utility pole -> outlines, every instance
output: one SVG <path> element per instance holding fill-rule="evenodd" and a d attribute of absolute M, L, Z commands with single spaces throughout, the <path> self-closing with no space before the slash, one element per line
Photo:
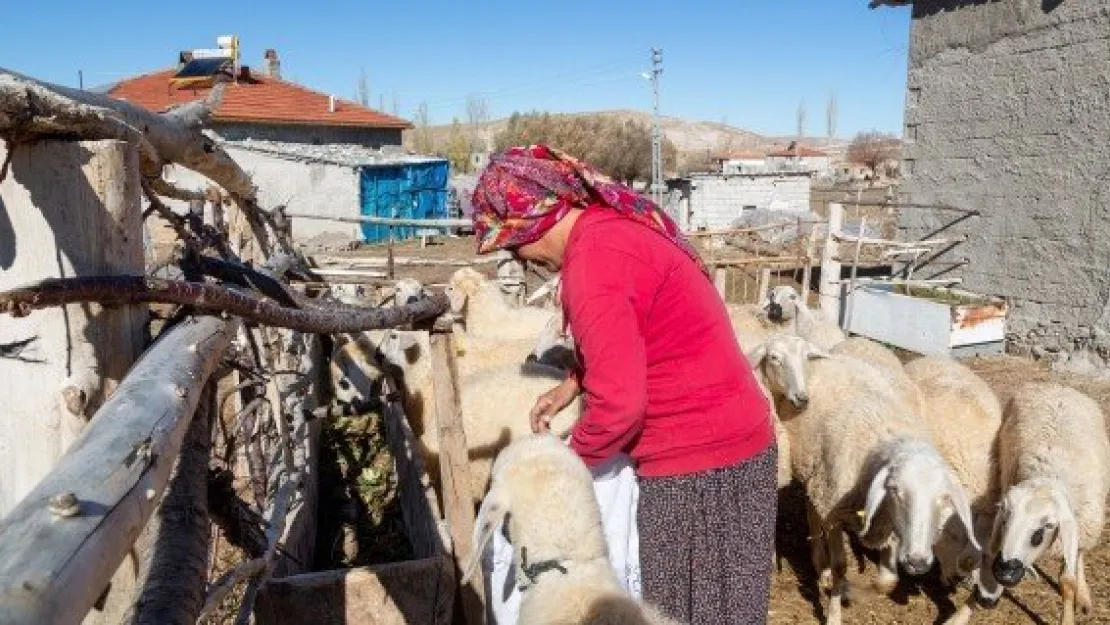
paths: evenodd
<path fill-rule="evenodd" d="M 663 73 L 662 62 L 662 48 L 652 48 L 651 53 L 652 67 L 649 79 L 652 83 L 654 100 L 654 108 L 652 128 L 652 172 L 651 195 L 652 199 L 657 205 L 661 205 L 664 186 L 662 178 L 663 173 L 662 154 L 662 135 L 659 122 L 659 76 Z"/>

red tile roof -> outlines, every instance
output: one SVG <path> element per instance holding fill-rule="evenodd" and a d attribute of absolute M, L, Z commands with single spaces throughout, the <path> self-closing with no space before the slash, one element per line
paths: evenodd
<path fill-rule="evenodd" d="M 719 160 L 755 160 L 764 158 L 765 154 L 755 150 L 740 149 L 721 152 L 714 157 Z"/>
<path fill-rule="evenodd" d="M 216 122 L 243 122 L 406 129 L 413 126 L 406 120 L 376 111 L 353 102 L 336 98 L 336 112 L 329 112 L 329 96 L 296 84 L 262 75 L 252 73 L 252 81 L 231 83 L 226 87 L 222 101 L 213 114 Z M 176 70 L 171 69 L 143 75 L 120 82 L 107 93 L 112 97 L 121 99 L 155 112 L 163 112 L 172 106 L 205 98 L 210 89 L 192 87 L 176 88 L 169 83 Z"/>
<path fill-rule="evenodd" d="M 825 157 L 829 155 L 822 151 L 811 148 L 807 146 L 789 146 L 787 147 L 773 151 L 768 154 L 769 157 Z"/>

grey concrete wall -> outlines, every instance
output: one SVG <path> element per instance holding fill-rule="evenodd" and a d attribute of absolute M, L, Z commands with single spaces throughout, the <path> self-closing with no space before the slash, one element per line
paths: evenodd
<path fill-rule="evenodd" d="M 260 202 L 266 208 L 285 203 L 292 211 L 312 213 L 323 216 L 355 217 L 361 214 L 359 172 L 354 168 L 329 164 L 293 161 L 230 146 L 225 146 L 232 157 L 252 178 L 258 189 Z M 361 239 L 359 224 L 317 220 L 293 219 L 293 238 L 300 241 L 323 238 L 335 243 Z M 203 189 L 210 183 L 198 174 L 179 166 L 174 166 L 171 176 L 180 187 L 191 189 Z M 187 203 L 166 201 L 178 213 L 187 211 Z"/>
<path fill-rule="evenodd" d="M 330 127 L 284 124 L 232 123 L 218 123 L 212 129 L 215 134 L 228 141 L 237 141 L 249 139 L 320 145 L 333 144 L 350 144 L 371 147 L 376 149 L 386 146 L 402 146 L 402 130 L 341 127 Z"/>
<path fill-rule="evenodd" d="M 730 227 L 740 216 L 745 207 L 768 210 L 781 210 L 804 211 L 809 210 L 810 188 L 810 178 L 806 176 L 757 176 L 738 175 L 734 176 L 718 176 L 694 177 L 683 192 L 689 196 L 688 204 L 682 207 L 688 211 L 688 219 L 679 220 L 689 229 L 707 228 L 713 229 Z"/>
<path fill-rule="evenodd" d="M 1110 0 L 917 0 L 913 9 L 905 122 L 902 202 L 943 204 L 981 211 L 981 216 L 959 220 L 960 213 L 910 207 L 899 212 L 899 229 L 904 238 L 966 236 L 966 242 L 956 246 L 940 260 L 952 263 L 967 258 L 967 266 L 938 265 L 915 275 L 923 278 L 944 270 L 944 276 L 961 276 L 971 290 L 1007 297 L 1013 303 L 1008 335 L 1011 351 L 1061 358 L 1070 352 L 1110 354 Z"/>

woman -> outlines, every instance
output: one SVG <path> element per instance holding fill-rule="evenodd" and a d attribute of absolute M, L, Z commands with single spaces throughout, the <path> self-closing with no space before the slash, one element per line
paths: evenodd
<path fill-rule="evenodd" d="M 506 248 L 522 259 L 562 272 L 562 305 L 579 353 L 580 369 L 539 399 L 531 415 L 533 430 L 544 431 L 553 416 L 583 391 L 586 395 L 586 411 L 572 430 L 570 445 L 593 468 L 622 452 L 633 458 L 640 481 L 638 521 L 643 597 L 677 620 L 702 625 L 766 622 L 776 510 L 776 452 L 769 409 L 731 329 L 726 310 L 695 250 L 683 239 L 673 222 L 650 201 L 563 153 L 544 146 L 511 149 L 493 158 L 480 178 L 472 200 L 480 254 Z"/>

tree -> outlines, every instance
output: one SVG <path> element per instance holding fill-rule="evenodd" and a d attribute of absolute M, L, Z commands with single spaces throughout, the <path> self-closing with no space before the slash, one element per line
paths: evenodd
<path fill-rule="evenodd" d="M 636 181 L 650 181 L 652 144 L 650 128 L 631 120 L 624 120 L 608 115 L 553 115 L 549 113 L 534 112 L 530 113 L 512 113 L 505 127 L 495 138 L 495 149 L 500 151 L 512 146 L 542 143 L 558 148 L 593 165 L 613 178 L 629 183 Z M 677 151 L 672 143 L 664 139 L 663 148 L 664 169 L 673 168 L 677 159 Z"/>
<path fill-rule="evenodd" d="M 796 138 L 800 144 L 803 138 L 804 140 L 807 118 L 807 109 L 804 97 L 799 103 L 796 116 L 797 128 Z"/>
<path fill-rule="evenodd" d="M 471 151 L 467 135 L 464 130 L 458 119 L 456 117 L 452 122 L 445 156 L 449 159 L 451 166 L 456 172 L 465 173 L 470 172 L 470 155 Z"/>
<path fill-rule="evenodd" d="M 900 142 L 894 135 L 877 131 L 865 131 L 857 134 L 848 148 L 847 157 L 850 162 L 866 166 L 873 174 L 877 174 L 886 164 L 897 159 L 900 153 Z"/>
<path fill-rule="evenodd" d="M 426 102 L 421 102 L 413 119 L 414 129 L 414 148 L 416 152 L 424 154 L 431 154 L 434 150 L 434 144 L 430 129 L 430 119 L 428 111 L 428 106 Z"/>
<path fill-rule="evenodd" d="M 834 91 L 829 97 L 826 108 L 826 127 L 827 143 L 831 145 L 836 136 L 839 114 L 838 100 Z"/>
<path fill-rule="evenodd" d="M 484 152 L 488 149 L 482 127 L 489 121 L 489 108 L 486 99 L 476 94 L 470 94 L 467 101 L 467 119 L 470 150 L 474 152 Z"/>
<path fill-rule="evenodd" d="M 369 107 L 370 95 L 367 72 L 364 67 L 360 70 L 360 75 L 356 90 L 356 99 L 363 107 Z"/>

